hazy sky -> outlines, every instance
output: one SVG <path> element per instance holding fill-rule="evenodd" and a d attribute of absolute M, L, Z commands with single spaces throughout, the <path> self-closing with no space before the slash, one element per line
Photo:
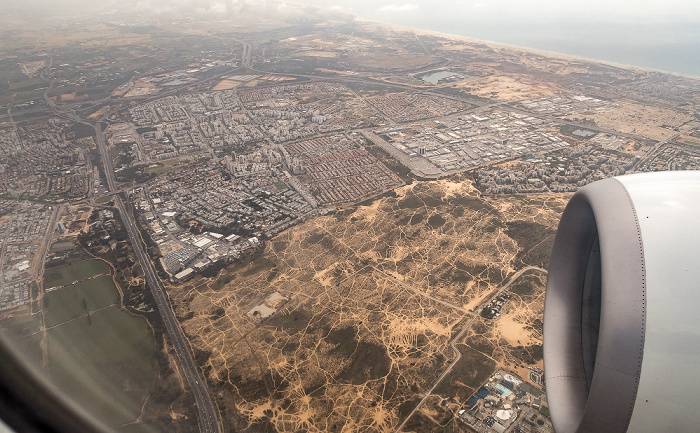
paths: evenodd
<path fill-rule="evenodd" d="M 461 18 L 471 21 L 480 20 L 496 21 L 500 20 L 513 21 L 548 21 L 562 19 L 573 20 L 652 23 L 674 21 L 700 21 L 700 2 L 693 0 L 554 0 L 417 0 L 400 1 L 382 0 L 378 1 L 368 0 L 299 0 L 297 2 L 344 10 L 357 15 L 375 18 L 396 19 L 446 19 L 457 20 Z"/>
<path fill-rule="evenodd" d="M 289 0 L 294 3 L 306 4 L 348 13 L 367 19 L 448 33 L 591 58 L 700 76 L 700 0 Z M 268 8 L 275 3 L 265 0 L 120 0 L 102 0 L 116 4 L 134 3 L 141 11 L 186 10 L 201 14 L 229 13 L 245 8 L 254 8 L 265 4 Z"/>
<path fill-rule="evenodd" d="M 344 11 L 368 19 L 446 31 L 461 30 L 462 35 L 471 32 L 497 35 L 517 32 L 528 33 L 550 33 L 554 30 L 563 37 L 572 32 L 579 32 L 590 25 L 590 35 L 594 37 L 600 26 L 621 26 L 623 30 L 640 29 L 639 34 L 629 34 L 629 38 L 642 38 L 650 40 L 677 40 L 676 35 L 668 29 L 678 27 L 680 32 L 686 32 L 688 27 L 695 27 L 697 33 L 700 29 L 700 1 L 694 0 L 515 0 L 411 0 L 405 1 L 377 0 L 296 0 L 297 2 Z M 658 33 L 655 29 L 666 28 L 666 33 Z"/>
<path fill-rule="evenodd" d="M 480 21 L 495 24 L 502 22 L 541 22 L 562 20 L 619 22 L 623 23 L 700 22 L 700 1 L 696 0 L 290 0 L 290 3 L 306 4 L 343 11 L 369 19 L 388 21 L 409 21 L 429 24 L 442 21 L 472 23 Z M 270 4 L 270 0 L 21 0 L 0 0 L 0 10 L 28 8 L 40 13 L 42 9 L 93 8 L 135 7 L 142 10 L 224 13 L 236 10 L 242 7 Z"/>

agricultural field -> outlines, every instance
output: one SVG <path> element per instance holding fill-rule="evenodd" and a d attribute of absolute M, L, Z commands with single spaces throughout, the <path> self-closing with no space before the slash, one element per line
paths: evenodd
<path fill-rule="evenodd" d="M 88 260 L 68 266 L 64 266 L 47 269 L 44 276 L 44 286 L 48 289 L 57 286 L 63 286 L 69 284 L 102 274 L 106 274 L 110 272 L 110 268 L 105 262 L 98 260 Z"/>
<path fill-rule="evenodd" d="M 108 425 L 115 426 L 132 422 L 139 418 L 143 403 L 154 387 L 157 376 L 153 359 L 154 343 L 151 330 L 144 320 L 135 317 L 113 305 L 96 312 L 86 314 L 47 330 L 49 372 L 53 381 L 59 388 Z"/>
<path fill-rule="evenodd" d="M 56 326 L 89 313 L 99 311 L 107 307 L 119 304 L 119 293 L 114 288 L 111 277 L 107 275 L 101 275 L 75 283 L 47 293 L 44 298 L 46 327 Z"/>
<path fill-rule="evenodd" d="M 49 288 L 34 305 L 34 311 L 29 307 L 14 311 L 3 319 L 2 325 L 18 349 L 36 366 L 41 368 L 59 390 L 106 424 L 124 432 L 142 432 L 155 431 L 152 426 L 141 422 L 143 405 L 157 386 L 158 368 L 155 361 L 156 346 L 153 331 L 145 318 L 134 315 L 121 307 L 121 296 L 112 279 L 112 267 L 100 260 L 85 260 L 73 264 L 47 269 L 45 273 L 44 287 Z"/>
<path fill-rule="evenodd" d="M 2 327 L 8 337 L 15 343 L 14 347 L 25 356 L 27 361 L 39 365 L 42 361 L 43 354 L 41 349 L 41 345 L 43 334 L 41 324 L 41 313 L 32 314 L 28 308 L 23 308 L 9 317 L 2 320 Z"/>
<path fill-rule="evenodd" d="M 49 375 L 57 387 L 111 427 L 135 422 L 140 416 L 143 403 L 154 388 L 157 377 L 157 370 L 153 359 L 155 346 L 152 330 L 144 319 L 133 315 L 120 307 L 121 296 L 112 279 L 111 268 L 105 262 L 98 260 L 87 260 L 73 264 L 49 269 L 45 273 L 45 287 L 51 287 L 43 297 L 43 308 L 45 324 L 46 354 Z"/>

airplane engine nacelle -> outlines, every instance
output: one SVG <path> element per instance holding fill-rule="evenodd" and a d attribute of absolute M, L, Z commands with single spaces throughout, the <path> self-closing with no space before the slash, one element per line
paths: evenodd
<path fill-rule="evenodd" d="M 687 432 L 700 430 L 700 277 L 700 172 L 681 171 L 637 174 L 598 181 L 582 188 L 572 197 L 561 218 L 550 262 L 544 313 L 544 352 L 545 382 L 552 421 L 557 433 Z"/>

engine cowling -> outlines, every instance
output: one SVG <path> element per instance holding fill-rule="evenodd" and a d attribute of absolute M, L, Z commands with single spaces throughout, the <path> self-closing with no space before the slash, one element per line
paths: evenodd
<path fill-rule="evenodd" d="M 697 431 L 700 427 L 700 411 L 696 409 L 700 390 L 700 286 L 700 172 L 680 171 L 637 174 L 602 180 L 583 187 L 572 197 L 561 218 L 550 261 L 544 313 L 544 361 L 547 396 L 554 428 L 557 433 L 646 432 Z"/>

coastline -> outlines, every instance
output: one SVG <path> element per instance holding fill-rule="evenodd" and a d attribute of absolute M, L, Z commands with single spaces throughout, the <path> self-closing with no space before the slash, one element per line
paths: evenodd
<path fill-rule="evenodd" d="M 652 68 L 619 63 L 607 60 L 585 57 L 576 55 L 521 46 L 495 41 L 464 36 L 461 35 L 411 27 L 395 24 L 381 22 L 354 16 L 355 21 L 363 23 L 387 27 L 398 32 L 411 32 L 417 35 L 423 35 L 442 38 L 458 42 L 462 42 L 476 44 L 482 44 L 492 47 L 519 51 L 569 61 L 582 61 L 601 64 L 617 68 L 634 71 L 647 72 L 655 72 L 672 75 L 686 79 L 700 81 L 700 75 L 692 75 Z"/>

